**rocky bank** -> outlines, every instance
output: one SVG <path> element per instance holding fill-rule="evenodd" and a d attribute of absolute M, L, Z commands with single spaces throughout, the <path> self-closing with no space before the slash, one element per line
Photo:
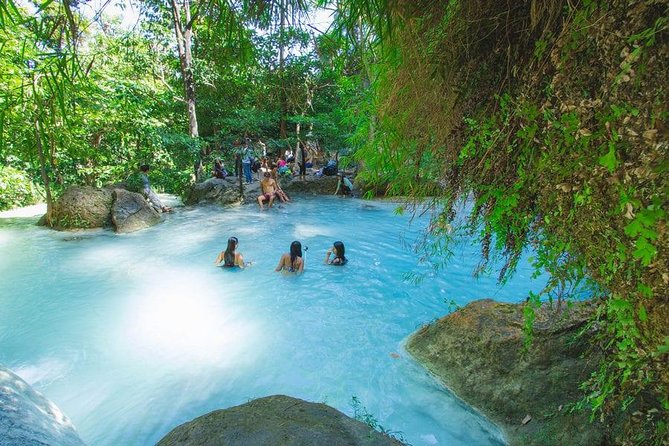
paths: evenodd
<path fill-rule="evenodd" d="M 275 395 L 254 400 L 236 407 L 215 411 L 178 426 L 163 438 L 156 446 L 287 446 L 310 445 L 345 446 L 399 446 L 403 443 L 374 430 L 367 425 L 348 416 L 324 404 L 314 403 L 282 395 Z"/>
<path fill-rule="evenodd" d="M 574 305 L 571 309 L 559 312 L 546 306 L 537 311 L 533 344 L 525 351 L 522 328 L 524 323 L 523 305 L 500 303 L 487 299 L 473 302 L 461 309 L 415 332 L 408 341 L 407 350 L 456 394 L 469 404 L 480 410 L 504 429 L 511 445 L 536 446 L 564 445 L 579 446 L 591 446 L 605 443 L 605 434 L 601 423 L 589 423 L 588 414 L 570 412 L 570 405 L 580 400 L 579 386 L 595 368 L 600 357 L 588 349 L 587 336 L 577 336 L 587 323 L 594 310 L 589 304 Z"/>

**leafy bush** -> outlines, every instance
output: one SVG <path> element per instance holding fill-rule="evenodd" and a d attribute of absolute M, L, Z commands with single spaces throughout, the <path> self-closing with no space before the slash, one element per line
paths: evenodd
<path fill-rule="evenodd" d="M 4 210 L 22 206 L 34 204 L 40 200 L 40 189 L 34 184 L 26 173 L 11 167 L 4 167 L 0 166 L 0 210 Z"/>

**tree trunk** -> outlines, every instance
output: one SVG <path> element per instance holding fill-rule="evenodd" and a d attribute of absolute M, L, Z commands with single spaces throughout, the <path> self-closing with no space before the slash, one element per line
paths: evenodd
<path fill-rule="evenodd" d="M 46 168 L 46 157 L 45 157 L 41 134 L 39 116 L 39 108 L 35 114 L 34 123 L 35 139 L 40 165 L 40 170 L 45 190 L 47 204 L 46 221 L 46 226 L 52 226 L 53 201 L 50 189 L 50 180 Z"/>
<path fill-rule="evenodd" d="M 280 22 L 279 45 L 279 66 L 280 88 L 280 105 L 281 109 L 280 124 L 280 138 L 285 139 L 287 135 L 287 100 L 285 81 L 285 35 L 286 13 L 286 0 L 281 0 L 280 7 Z"/>
<path fill-rule="evenodd" d="M 171 6 L 181 71 L 184 87 L 184 98 L 187 106 L 187 110 L 189 126 L 189 135 L 193 138 L 199 137 L 196 109 L 195 90 L 195 86 L 192 68 L 192 25 L 190 10 L 190 0 L 184 0 L 183 4 L 185 23 L 183 25 L 179 6 L 176 0 L 171 0 Z M 197 160 L 194 165 L 194 168 L 196 181 L 198 181 L 202 173 L 202 159 L 199 155 Z"/>

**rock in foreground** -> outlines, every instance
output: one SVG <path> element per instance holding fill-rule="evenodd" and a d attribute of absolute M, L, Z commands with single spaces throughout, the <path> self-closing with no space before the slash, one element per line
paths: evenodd
<path fill-rule="evenodd" d="M 601 424 L 589 422 L 587 413 L 568 413 L 569 404 L 577 402 L 581 397 L 578 387 L 596 367 L 599 358 L 591 353 L 585 358 L 580 358 L 587 350 L 587 340 L 576 335 L 585 325 L 592 314 L 593 308 L 587 304 L 577 305 L 557 316 L 553 310 L 544 307 L 538 311 L 533 342 L 528 351 L 524 352 L 522 327 L 524 322 L 523 305 L 498 303 L 489 299 L 472 302 L 465 307 L 414 333 L 407 343 L 407 350 L 465 401 L 480 410 L 503 427 L 511 444 L 528 446 L 535 445 L 600 445 L 605 435 Z"/>
<path fill-rule="evenodd" d="M 372 429 L 368 426 L 324 404 L 312 403 L 282 395 L 275 395 L 254 400 L 242 405 L 223 410 L 215 411 L 195 419 L 174 429 L 159 442 L 157 446 L 287 446 L 310 445 L 345 446 L 397 446 L 403 444 Z"/>
<path fill-rule="evenodd" d="M 70 446 L 85 446 L 68 418 L 54 404 L 38 393 L 22 379 L 8 369 L 0 366 L 0 446 L 40 446 L 47 445 Z"/>

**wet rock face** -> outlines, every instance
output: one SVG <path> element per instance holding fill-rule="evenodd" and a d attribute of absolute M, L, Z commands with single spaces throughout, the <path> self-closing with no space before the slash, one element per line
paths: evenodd
<path fill-rule="evenodd" d="M 396 440 L 378 432 L 361 422 L 351 418 L 327 405 L 307 402 L 299 399 L 281 395 L 276 395 L 254 400 L 242 405 L 223 410 L 215 411 L 195 419 L 174 429 L 159 442 L 157 446 L 250 446 L 287 446 L 310 445 L 346 446 L 398 446 L 402 444 Z"/>
<path fill-rule="evenodd" d="M 141 194 L 132 192 L 122 189 L 116 189 L 112 192 L 114 198 L 111 211 L 112 222 L 117 233 L 125 233 L 132 232 L 150 227 L 160 222 L 161 218 L 160 214 L 147 202 Z"/>
<path fill-rule="evenodd" d="M 603 443 L 604 431 L 600 424 L 589 422 L 587 413 L 568 414 L 568 405 L 580 400 L 579 384 L 587 379 L 599 361 L 599 356 L 588 351 L 587 335 L 577 336 L 586 324 L 594 310 L 589 304 L 576 305 L 570 310 L 561 312 L 545 307 L 538 309 L 533 343 L 528 350 L 524 351 L 523 324 L 523 305 L 498 303 L 488 299 L 474 302 L 428 326 L 422 328 L 412 335 L 406 349 L 461 398 L 484 413 L 503 427 L 511 444 L 524 445 L 593 445 Z"/>
<path fill-rule="evenodd" d="M 280 183 L 283 190 L 287 193 L 307 193 L 322 195 L 332 195 L 336 191 L 338 180 L 338 176 L 328 176 L 316 177 L 312 175 L 307 175 L 304 180 L 301 180 L 297 177 L 280 179 Z"/>
<path fill-rule="evenodd" d="M 219 179 L 217 178 L 211 178 L 203 182 L 194 184 L 188 193 L 184 200 L 184 204 L 191 205 L 203 202 L 216 203 L 225 205 L 239 203 L 241 198 L 239 192 L 239 185 L 236 178 Z"/>
<path fill-rule="evenodd" d="M 70 446 L 85 446 L 80 438 L 71 422 L 55 405 L 33 389 L 30 385 L 8 369 L 0 366 L 0 444 L 4 446 L 38 446 L 47 445 Z"/>
<path fill-rule="evenodd" d="M 89 186 L 73 186 L 64 191 L 63 195 L 55 202 L 52 221 L 54 229 L 97 228 L 108 226 L 111 224 L 110 213 L 113 197 L 112 199 L 112 190 L 96 188 Z"/>

